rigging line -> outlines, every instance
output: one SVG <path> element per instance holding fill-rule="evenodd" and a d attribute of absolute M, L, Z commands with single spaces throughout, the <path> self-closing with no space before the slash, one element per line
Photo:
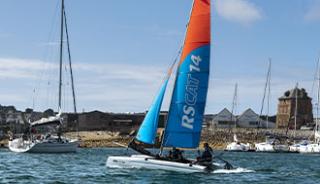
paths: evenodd
<path fill-rule="evenodd" d="M 72 92 L 73 102 L 73 107 L 74 113 L 77 113 L 76 104 L 75 90 L 74 85 L 74 80 L 73 75 L 72 64 L 70 48 L 69 34 L 68 30 L 66 14 L 65 9 L 63 11 L 65 23 L 65 29 L 67 41 L 68 58 L 69 60 L 70 76 Z"/>
<path fill-rule="evenodd" d="M 41 89 L 40 91 L 40 87 L 43 82 L 44 75 L 45 73 L 45 69 L 47 69 L 49 64 L 47 61 L 48 61 L 49 54 L 46 53 L 50 53 L 48 50 L 52 48 L 46 45 L 46 43 L 48 43 L 52 40 L 53 34 L 54 28 L 53 30 L 55 19 L 56 21 L 57 15 L 58 10 L 57 12 L 59 6 L 59 2 L 57 2 L 54 11 L 54 15 L 52 18 L 52 23 L 49 30 L 50 30 L 50 32 L 47 41 L 43 46 L 45 47 L 45 54 L 42 55 L 43 61 L 42 65 L 43 65 L 44 70 L 41 70 L 40 74 L 37 75 L 37 80 L 34 81 L 33 96 L 33 109 L 36 109 L 36 100 L 37 102 L 36 96 L 39 95 L 40 95 Z"/>
<path fill-rule="evenodd" d="M 72 66 L 72 62 L 70 48 L 69 34 L 68 30 L 67 19 L 65 9 L 63 9 L 64 20 L 65 24 L 65 29 L 67 41 L 68 58 L 69 62 L 70 74 L 71 86 L 72 92 L 73 106 L 74 114 L 76 115 L 76 119 L 74 121 L 76 125 L 77 138 L 80 138 L 79 131 L 79 123 L 77 114 L 75 90 L 74 83 L 73 73 Z"/>

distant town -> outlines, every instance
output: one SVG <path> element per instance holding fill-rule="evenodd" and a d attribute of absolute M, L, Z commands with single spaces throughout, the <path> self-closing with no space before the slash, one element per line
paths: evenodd
<path fill-rule="evenodd" d="M 283 96 L 279 97 L 277 114 L 272 116 L 260 115 L 249 108 L 239 115 L 233 115 L 226 107 L 216 114 L 206 114 L 204 118 L 203 125 L 204 128 L 251 128 L 280 129 L 304 129 L 313 130 L 314 124 L 311 99 L 305 89 L 294 88 L 294 89 L 284 92 Z M 75 114 L 73 113 L 67 113 L 63 114 L 64 127 L 64 131 L 99 131 L 101 130 L 113 132 L 119 132 L 123 134 L 127 134 L 134 130 L 138 129 L 145 116 L 146 112 L 136 113 L 118 113 L 94 111 Z M 0 106 L 0 134 L 3 135 L 10 131 L 14 133 L 22 133 L 28 126 L 28 122 L 53 115 L 55 113 L 51 108 L 43 112 L 36 112 L 29 108 L 22 111 L 18 110 L 13 106 Z M 163 128 L 167 118 L 168 112 L 164 111 L 160 113 L 159 123 L 159 127 Z"/>

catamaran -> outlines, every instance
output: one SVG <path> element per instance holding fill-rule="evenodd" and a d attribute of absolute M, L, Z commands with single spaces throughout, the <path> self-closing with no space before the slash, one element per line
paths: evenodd
<path fill-rule="evenodd" d="M 228 162 L 205 165 L 186 159 L 182 161 L 175 161 L 165 158 L 163 150 L 164 147 L 173 147 L 193 149 L 197 148 L 199 145 L 208 87 L 210 62 L 210 14 L 210 0 L 194 0 L 192 9 L 187 29 L 183 48 L 177 68 L 177 72 L 171 101 L 167 121 L 161 141 L 161 146 L 159 154 L 154 154 L 144 149 L 143 144 L 155 145 L 156 132 L 158 127 L 158 118 L 167 85 L 172 72 L 173 66 L 171 66 L 166 76 L 158 94 L 154 100 L 139 129 L 137 134 L 134 139 L 128 146 L 142 155 L 122 156 L 109 156 L 105 166 L 114 168 L 133 167 L 155 169 L 161 169 L 174 171 L 191 172 L 211 171 L 218 167 L 232 167 Z"/>
<path fill-rule="evenodd" d="M 62 134 L 61 129 L 63 121 L 61 109 L 61 102 L 62 80 L 62 72 L 63 36 L 65 31 L 67 39 L 68 54 L 69 60 L 70 73 L 73 98 L 74 112 L 76 113 L 75 95 L 74 88 L 72 69 L 70 50 L 69 44 L 69 40 L 66 15 L 65 11 L 64 0 L 61 0 L 61 21 L 60 44 L 60 60 L 59 83 L 59 87 L 58 114 L 32 122 L 30 122 L 29 127 L 28 133 L 19 138 L 13 139 L 10 140 L 8 146 L 11 151 L 21 153 L 25 152 L 38 153 L 61 153 L 76 152 L 79 143 L 77 139 L 70 139 L 61 135 Z M 58 126 L 58 132 L 56 136 L 52 136 L 51 134 L 43 135 L 37 135 L 33 134 L 31 130 L 41 126 L 50 126 L 48 125 Z"/>

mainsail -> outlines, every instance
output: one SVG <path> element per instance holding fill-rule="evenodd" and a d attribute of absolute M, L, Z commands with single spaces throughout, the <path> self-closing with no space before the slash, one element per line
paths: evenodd
<path fill-rule="evenodd" d="M 157 130 L 158 126 L 159 115 L 161 108 L 162 103 L 165 93 L 166 89 L 170 76 L 172 72 L 172 66 L 169 70 L 169 71 L 163 83 L 157 96 L 154 100 L 140 127 L 136 137 L 137 140 L 144 143 L 150 144 L 154 144 Z"/>
<path fill-rule="evenodd" d="M 180 59 L 173 93 L 169 110 L 168 120 L 165 130 L 164 137 L 162 141 L 162 146 L 169 147 L 174 147 L 193 148 L 198 147 L 199 143 L 206 100 L 208 86 L 210 62 L 210 0 L 195 0 L 193 6 L 186 34 L 184 45 Z"/>

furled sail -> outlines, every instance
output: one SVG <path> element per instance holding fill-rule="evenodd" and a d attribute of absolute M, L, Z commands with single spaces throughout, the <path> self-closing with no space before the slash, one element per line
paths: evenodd
<path fill-rule="evenodd" d="M 154 144 L 158 125 L 159 116 L 163 99 L 165 94 L 166 89 L 170 76 L 172 72 L 172 67 L 171 67 L 163 83 L 157 96 L 154 100 L 140 127 L 136 137 L 137 140 L 144 143 L 150 144 Z"/>
<path fill-rule="evenodd" d="M 198 147 L 199 143 L 206 100 L 208 86 L 210 61 L 210 0 L 195 0 L 193 6 L 186 34 L 184 45 L 180 59 L 173 93 L 169 111 L 168 119 L 162 144 L 165 147 L 174 147 L 193 148 Z"/>

